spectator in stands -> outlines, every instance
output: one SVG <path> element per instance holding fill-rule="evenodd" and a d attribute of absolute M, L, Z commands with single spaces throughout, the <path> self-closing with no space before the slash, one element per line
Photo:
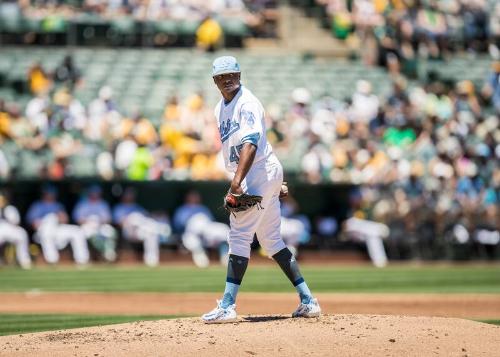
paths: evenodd
<path fill-rule="evenodd" d="M 292 139 L 304 138 L 306 136 L 309 129 L 309 123 L 311 94 L 306 88 L 299 87 L 293 90 L 291 94 L 291 98 L 293 103 L 289 109 L 286 115 L 285 119 L 288 124 L 289 128 L 289 133 Z"/>
<path fill-rule="evenodd" d="M 492 62 L 492 69 L 487 78 L 483 86 L 482 90 L 482 94 L 486 99 L 491 101 L 496 111 L 497 115 L 500 115 L 500 60 Z"/>
<path fill-rule="evenodd" d="M 130 134 L 121 139 L 116 147 L 114 155 L 114 163 L 117 170 L 116 176 L 120 177 L 124 177 L 133 160 L 135 156 L 136 151 L 138 147 L 137 143 L 133 136 Z"/>
<path fill-rule="evenodd" d="M 42 193 L 41 200 L 34 202 L 30 207 L 27 213 L 26 219 L 28 223 L 35 232 L 34 240 L 41 244 L 43 255 L 47 263 L 56 264 L 59 260 L 59 250 L 63 249 L 69 244 L 71 244 L 74 259 L 77 264 L 84 265 L 88 263 L 89 259 L 89 255 L 87 243 L 84 232 L 78 226 L 67 224 L 68 220 L 68 216 L 64 207 L 61 203 L 57 201 L 57 189 L 51 185 L 47 185 L 42 188 Z"/>
<path fill-rule="evenodd" d="M 206 132 L 207 126 L 210 130 L 209 122 L 214 122 L 209 118 L 213 113 L 207 108 L 203 94 L 200 91 L 189 96 L 182 111 L 181 120 L 181 129 L 184 134 L 197 140 L 201 139 Z"/>
<path fill-rule="evenodd" d="M 352 120 L 356 122 L 360 122 L 367 123 L 374 119 L 378 113 L 379 107 L 379 100 L 377 96 L 372 93 L 372 87 L 371 83 L 365 80 L 359 80 L 356 84 L 356 91 L 352 97 Z"/>
<path fill-rule="evenodd" d="M 485 51 L 487 47 L 488 16 L 487 11 L 487 2 L 484 0 L 474 0 L 472 1 L 464 1 L 462 4 L 462 13 L 464 24 L 464 37 L 466 49 L 477 52 L 478 51 Z"/>
<path fill-rule="evenodd" d="M 174 123 L 179 121 L 181 117 L 181 107 L 179 102 L 179 98 L 175 95 L 171 97 L 170 97 L 167 104 L 166 105 L 163 114 L 163 119 L 167 122 L 174 122 Z"/>
<path fill-rule="evenodd" d="M 33 140 L 35 136 L 35 130 L 29 122 L 21 113 L 20 107 L 17 105 L 12 105 L 10 112 L 9 135 L 12 140 L 20 147 L 29 149 L 33 150 L 37 148 L 32 146 Z M 0 111 L 0 116 L 2 115 Z"/>
<path fill-rule="evenodd" d="M 47 94 L 51 88 L 52 82 L 49 76 L 43 68 L 40 62 L 36 62 L 30 69 L 28 73 L 28 81 L 30 88 L 32 94 L 34 95 Z"/>
<path fill-rule="evenodd" d="M 444 15 L 439 11 L 438 6 L 434 0 L 428 6 L 420 7 L 417 12 L 416 19 L 416 26 L 417 36 L 419 36 L 421 43 L 425 43 L 428 51 L 432 58 L 439 58 L 443 50 L 445 50 L 447 45 L 447 24 Z"/>
<path fill-rule="evenodd" d="M 196 39 L 197 47 L 202 50 L 210 52 L 214 52 L 221 47 L 223 39 L 223 33 L 222 28 L 218 22 L 213 17 L 207 16 L 201 22 L 196 32 Z"/>
<path fill-rule="evenodd" d="M 474 120 L 474 117 L 477 118 L 481 115 L 481 107 L 478 99 L 476 95 L 474 85 L 471 81 L 467 80 L 462 80 L 457 85 L 457 96 L 454 104 L 456 113 L 457 113 L 459 121 L 470 121 Z"/>
<path fill-rule="evenodd" d="M 317 136 L 311 133 L 309 146 L 301 161 L 301 168 L 307 181 L 311 183 L 318 183 L 322 181 L 329 172 L 332 166 L 332 158 L 327 146 L 319 140 Z"/>
<path fill-rule="evenodd" d="M 87 126 L 87 119 L 85 109 L 81 102 L 73 96 L 69 89 L 65 87 L 62 87 L 54 93 L 52 111 L 52 113 L 49 118 L 49 125 L 51 128 L 55 128 L 59 127 L 65 131 L 74 131 L 74 134 L 80 135 Z"/>
<path fill-rule="evenodd" d="M 49 127 L 49 123 L 50 99 L 46 93 L 40 93 L 32 98 L 28 103 L 25 110 L 26 117 L 35 130 L 45 135 Z"/>
<path fill-rule="evenodd" d="M 0 98 L 0 141 L 3 137 L 7 137 L 10 136 L 10 130 L 11 120 L 9 111 L 4 100 Z"/>
<path fill-rule="evenodd" d="M 152 124 L 150 120 L 144 117 L 141 113 L 137 112 L 130 118 L 125 118 L 120 121 L 120 131 L 119 138 L 130 136 L 133 136 L 137 142 L 146 145 L 156 145 L 158 141 L 158 135 L 155 128 Z"/>
<path fill-rule="evenodd" d="M 55 70 L 54 75 L 54 79 L 56 83 L 61 83 L 65 85 L 72 91 L 74 90 L 75 86 L 81 78 L 81 74 L 79 70 L 74 63 L 73 57 L 70 55 L 66 55 L 63 60 L 63 61 Z"/>
<path fill-rule="evenodd" d="M 106 139 L 113 134 L 114 129 L 118 126 L 122 117 L 118 109 L 117 105 L 113 99 L 113 91 L 109 86 L 105 86 L 99 89 L 98 98 L 94 99 L 90 104 L 88 110 L 89 119 L 87 128 L 86 129 L 86 137 L 94 141 L 100 141 Z"/>
<path fill-rule="evenodd" d="M 120 203 L 115 206 L 113 210 L 113 223 L 120 227 L 123 236 L 126 240 L 139 242 L 143 242 L 144 248 L 144 263 L 149 266 L 158 266 L 160 259 L 160 240 L 167 240 L 171 232 L 170 226 L 166 223 L 153 219 L 143 207 L 136 203 L 136 192 L 133 188 L 129 187 L 123 193 Z"/>
<path fill-rule="evenodd" d="M 8 161 L 3 151 L 0 148 L 0 178 L 2 179 L 6 179 L 9 177 L 10 171 L 10 166 Z"/>
<path fill-rule="evenodd" d="M 146 144 L 141 142 L 137 148 L 134 153 L 127 171 L 127 177 L 131 180 L 142 181 L 150 179 L 150 170 L 154 163 L 154 157 L 150 148 Z"/>
<path fill-rule="evenodd" d="M 29 239 L 27 233 L 20 225 L 21 221 L 19 212 L 15 206 L 9 204 L 6 194 L 0 191 L 0 246 L 5 243 L 10 243 L 15 246 L 16 256 L 18 263 L 23 269 L 27 269 L 31 268 L 31 258 L 29 252 Z"/>
<path fill-rule="evenodd" d="M 375 27 L 382 26 L 384 22 L 384 20 L 380 13 L 384 10 L 376 7 L 376 2 L 369 0 L 354 0 L 352 5 L 353 13 L 353 19 L 355 26 L 357 32 L 362 40 L 366 39 L 368 32 L 372 31 Z"/>
<path fill-rule="evenodd" d="M 106 261 L 111 262 L 116 261 L 116 245 L 117 235 L 115 230 L 110 224 L 112 219 L 111 210 L 107 202 L 102 199 L 102 189 L 97 185 L 91 185 L 87 190 L 85 196 L 81 198 L 74 208 L 72 216 L 74 221 L 81 226 L 87 236 L 90 240 L 92 244 L 102 255 Z"/>
<path fill-rule="evenodd" d="M 185 203 L 176 209 L 173 218 L 173 226 L 175 231 L 182 235 L 182 242 L 185 248 L 189 250 L 192 254 L 193 261 L 199 268 L 204 268 L 209 266 L 209 259 L 205 249 L 209 248 L 214 248 L 218 250 L 221 265 L 227 265 L 228 255 L 228 250 L 227 237 L 229 233 L 229 226 L 223 223 L 215 222 L 211 212 L 207 207 L 202 204 L 201 197 L 197 191 L 189 191 L 185 197 Z"/>
<path fill-rule="evenodd" d="M 500 3 L 496 2 L 493 7 L 489 13 L 489 24 L 488 28 L 489 34 L 490 39 L 489 52 L 492 58 L 499 60 L 500 58 Z"/>

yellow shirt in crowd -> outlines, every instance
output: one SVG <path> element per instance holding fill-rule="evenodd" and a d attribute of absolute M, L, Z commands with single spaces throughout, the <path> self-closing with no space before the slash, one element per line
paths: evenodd
<path fill-rule="evenodd" d="M 218 44 L 222 37 L 223 32 L 221 27 L 218 22 L 213 19 L 209 18 L 202 23 L 196 32 L 197 43 L 199 47 L 200 46 L 207 48 L 212 46 Z"/>
<path fill-rule="evenodd" d="M 42 70 L 36 68 L 31 71 L 30 72 L 29 76 L 30 86 L 31 91 L 36 95 L 42 93 L 46 93 L 48 90 L 50 86 L 50 81 L 48 77 L 44 74 Z"/>

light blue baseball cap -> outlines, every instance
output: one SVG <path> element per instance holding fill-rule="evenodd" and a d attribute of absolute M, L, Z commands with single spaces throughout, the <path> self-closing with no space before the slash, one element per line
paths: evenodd
<path fill-rule="evenodd" d="M 219 57 L 214 60 L 213 65 L 212 77 L 223 74 L 234 73 L 240 73 L 240 67 L 235 57 L 231 56 L 221 56 L 223 57 Z"/>

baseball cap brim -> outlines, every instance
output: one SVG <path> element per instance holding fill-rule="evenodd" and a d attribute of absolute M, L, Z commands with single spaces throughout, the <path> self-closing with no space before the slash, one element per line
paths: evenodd
<path fill-rule="evenodd" d="M 220 75 L 234 73 L 241 73 L 241 71 L 233 70 L 223 70 L 212 74 L 212 78 L 213 77 Z"/>

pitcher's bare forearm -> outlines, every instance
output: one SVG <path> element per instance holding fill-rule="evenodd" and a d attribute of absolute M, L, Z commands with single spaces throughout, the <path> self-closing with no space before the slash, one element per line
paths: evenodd
<path fill-rule="evenodd" d="M 250 143 L 245 143 L 241 149 L 240 154 L 238 166 L 235 174 L 231 184 L 230 192 L 232 193 L 239 194 L 243 193 L 240 185 L 243 180 L 246 176 L 252 165 L 254 161 L 257 149 L 257 147 Z"/>

